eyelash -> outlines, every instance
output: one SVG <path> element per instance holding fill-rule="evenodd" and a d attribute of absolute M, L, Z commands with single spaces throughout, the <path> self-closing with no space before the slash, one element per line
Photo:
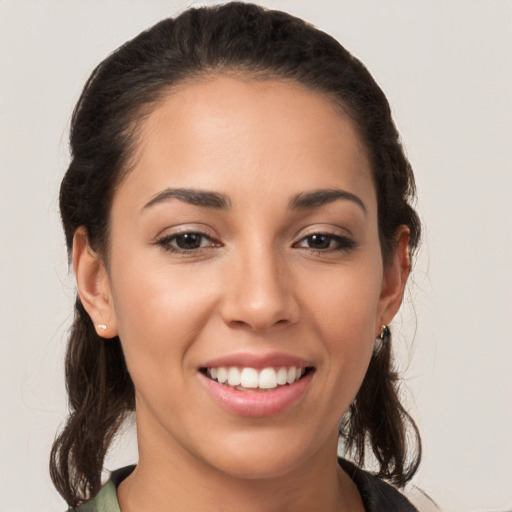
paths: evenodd
<path fill-rule="evenodd" d="M 331 247 L 320 249 L 312 247 L 301 247 L 316 254 L 322 254 L 340 252 L 348 252 L 356 248 L 357 245 L 355 241 L 345 236 L 326 232 L 318 232 L 314 233 L 311 233 L 304 237 L 293 245 L 300 248 L 299 243 L 306 242 L 314 237 L 324 237 L 328 240 L 329 246 L 333 241 L 336 245 L 336 247 Z"/>
<path fill-rule="evenodd" d="M 197 255 L 202 253 L 205 249 L 219 247 L 222 245 L 218 242 L 214 241 L 210 236 L 204 233 L 195 231 L 191 231 L 165 236 L 156 241 L 156 245 L 160 246 L 164 250 L 175 254 L 192 255 Z M 345 236 L 322 232 L 318 232 L 309 234 L 293 244 L 293 248 L 300 248 L 305 249 L 316 254 L 322 254 L 340 252 L 349 252 L 357 247 L 357 243 Z M 180 237 L 194 236 L 199 238 L 199 247 L 188 249 L 181 248 L 173 245 Z M 333 241 L 337 247 L 318 248 L 310 247 L 302 247 L 299 245 L 303 242 L 311 241 L 313 237 L 325 237 L 330 247 Z M 205 246 L 201 246 L 203 241 L 209 241 L 209 245 Z"/>
<path fill-rule="evenodd" d="M 202 253 L 206 249 L 212 247 L 219 247 L 221 244 L 215 241 L 209 236 L 207 234 L 195 231 L 189 231 L 162 237 L 156 241 L 156 245 L 160 246 L 164 250 L 172 253 L 188 255 Z M 178 239 L 184 237 L 190 236 L 192 235 L 200 238 L 200 247 L 189 249 L 185 249 L 171 245 L 174 242 Z M 206 246 L 201 247 L 202 240 L 209 240 L 212 245 L 205 247 Z"/>

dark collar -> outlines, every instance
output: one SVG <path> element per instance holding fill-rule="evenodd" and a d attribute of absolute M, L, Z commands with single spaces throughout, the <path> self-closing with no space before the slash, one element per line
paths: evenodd
<path fill-rule="evenodd" d="M 396 489 L 379 478 L 359 468 L 352 463 L 344 459 L 339 458 L 338 463 L 353 481 L 359 490 L 363 503 L 366 512 L 418 512 L 416 508 Z"/>

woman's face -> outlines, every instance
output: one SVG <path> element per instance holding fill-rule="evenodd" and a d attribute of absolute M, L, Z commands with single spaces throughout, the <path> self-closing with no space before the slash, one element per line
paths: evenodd
<path fill-rule="evenodd" d="M 135 389 L 140 458 L 165 458 L 204 465 L 229 474 L 251 478 L 282 475 L 315 460 L 331 460 L 336 450 L 338 422 L 359 390 L 371 356 L 374 339 L 398 308 L 406 275 L 406 233 L 400 237 L 401 254 L 389 268 L 383 269 L 378 235 L 376 194 L 366 153 L 352 124 L 325 97 L 295 84 L 273 81 L 258 82 L 219 77 L 184 87 L 168 95 L 143 123 L 133 168 L 115 192 L 111 213 L 109 273 L 104 286 L 102 320 L 108 319 L 108 336 L 119 334 Z"/>

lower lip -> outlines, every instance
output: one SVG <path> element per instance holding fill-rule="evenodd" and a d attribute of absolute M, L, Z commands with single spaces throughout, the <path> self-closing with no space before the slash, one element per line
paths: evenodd
<path fill-rule="evenodd" d="M 269 417 L 282 413 L 298 401 L 305 393 L 311 381 L 312 371 L 293 384 L 280 387 L 272 391 L 241 391 L 226 385 L 221 384 L 207 377 L 201 373 L 198 374 L 201 380 L 215 401 L 225 410 L 237 416 L 252 417 Z"/>

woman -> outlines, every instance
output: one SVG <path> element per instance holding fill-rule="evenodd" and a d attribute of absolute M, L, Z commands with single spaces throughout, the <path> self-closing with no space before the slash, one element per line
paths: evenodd
<path fill-rule="evenodd" d="M 415 473 L 421 456 L 418 429 L 399 402 L 392 365 L 390 323 L 400 306 L 413 255 L 420 236 L 420 223 L 412 206 L 414 179 L 394 126 L 386 98 L 362 64 L 326 34 L 289 15 L 248 4 L 232 3 L 222 6 L 188 10 L 175 19 L 166 19 L 121 47 L 96 68 L 85 87 L 74 113 L 71 131 L 72 160 L 61 186 L 61 214 L 77 283 L 77 302 L 65 366 L 71 413 L 51 452 L 51 475 L 56 486 L 69 505 L 84 510 L 197 510 L 320 510 L 325 511 L 416 510 L 388 481 L 402 488 Z M 139 454 L 138 466 L 118 470 L 103 489 L 100 480 L 105 453 L 127 414 L 135 409 Z M 377 460 L 378 476 L 362 471 L 369 447 Z M 356 465 L 336 456 L 339 435 Z M 410 451 L 409 430 L 417 446 Z"/>

